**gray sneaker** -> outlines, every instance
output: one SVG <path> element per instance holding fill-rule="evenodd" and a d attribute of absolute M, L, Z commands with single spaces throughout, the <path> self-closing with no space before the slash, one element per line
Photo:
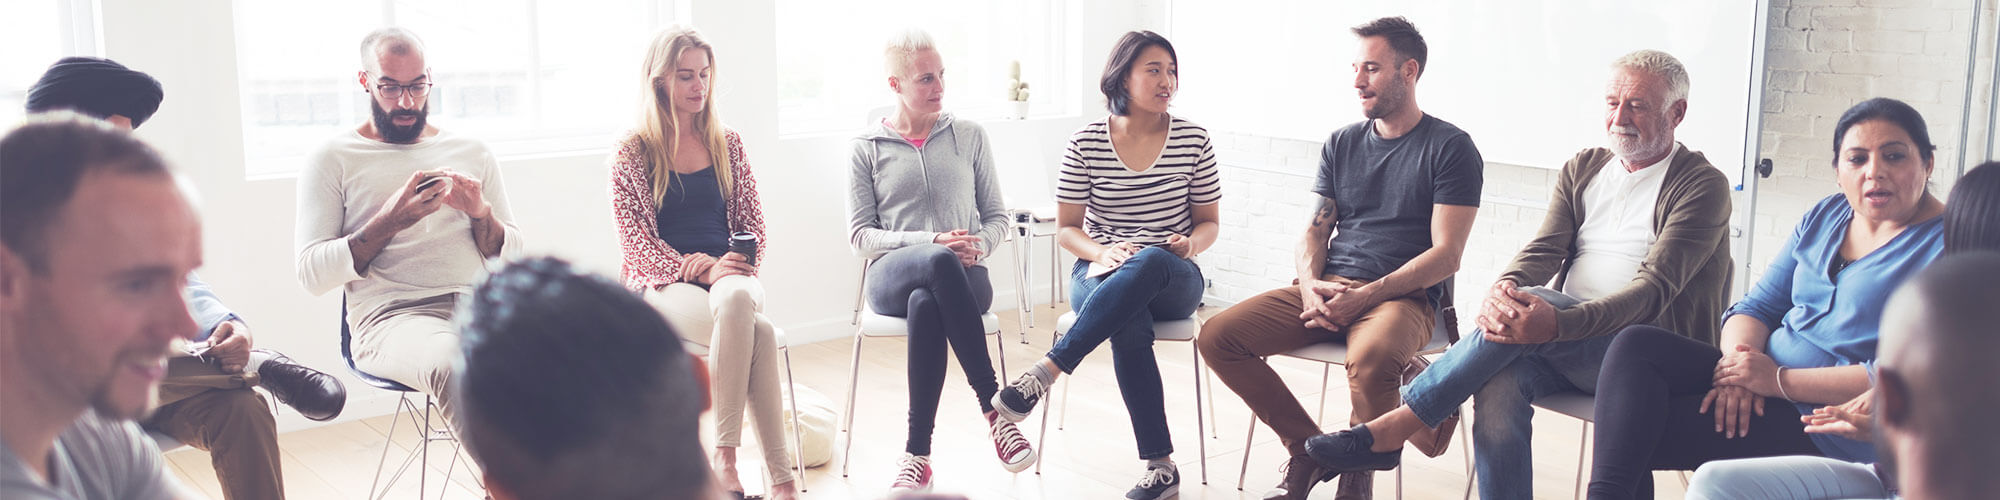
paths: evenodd
<path fill-rule="evenodd" d="M 1180 480 L 1176 467 L 1171 464 L 1160 466 L 1150 466 L 1137 484 L 1124 497 L 1130 500 L 1154 500 L 1177 497 Z"/>
<path fill-rule="evenodd" d="M 1046 393 L 1047 387 L 1031 373 L 1023 373 L 1015 381 L 995 393 L 991 400 L 991 404 L 1001 417 L 1010 422 L 1020 422 L 1028 416 Z"/>

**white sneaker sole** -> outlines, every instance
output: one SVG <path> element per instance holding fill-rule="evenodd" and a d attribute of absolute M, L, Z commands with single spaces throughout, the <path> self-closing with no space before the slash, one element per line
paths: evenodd
<path fill-rule="evenodd" d="M 1175 484 L 1170 486 L 1159 495 L 1153 498 L 1153 500 L 1161 500 L 1171 498 L 1178 498 L 1178 490 L 1179 484 Z"/>
<path fill-rule="evenodd" d="M 998 393 L 996 393 L 989 402 L 993 407 L 999 417 L 1011 423 L 1019 423 L 1026 419 L 1033 410 L 1032 407 L 1028 413 L 1016 413 L 1003 403 Z"/>
<path fill-rule="evenodd" d="M 1007 463 L 1003 461 L 1003 467 L 1011 473 L 1018 473 L 1026 470 L 1035 465 L 1039 457 L 1039 450 L 1030 449 L 1027 456 L 1018 463 Z"/>

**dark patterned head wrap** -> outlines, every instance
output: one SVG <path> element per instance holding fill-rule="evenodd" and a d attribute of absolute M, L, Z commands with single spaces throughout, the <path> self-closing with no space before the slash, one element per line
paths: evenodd
<path fill-rule="evenodd" d="M 27 93 L 26 110 L 32 112 L 68 109 L 100 118 L 118 115 L 128 118 L 135 129 L 156 112 L 163 98 L 162 84 L 152 77 L 107 59 L 87 57 L 67 57 L 53 64 Z"/>

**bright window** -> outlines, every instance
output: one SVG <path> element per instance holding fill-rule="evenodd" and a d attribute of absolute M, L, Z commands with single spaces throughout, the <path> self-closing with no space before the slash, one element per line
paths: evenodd
<path fill-rule="evenodd" d="M 962 116 L 992 119 L 1012 112 L 1006 94 L 1011 62 L 1019 61 L 1022 80 L 1028 83 L 1030 115 L 1065 114 L 1074 110 L 1075 57 L 1070 52 L 1076 45 L 1071 0 L 975 0 L 944 2 L 929 0 L 860 0 L 841 2 L 814 0 L 777 0 L 778 89 L 780 133 L 789 135 L 857 130 L 873 112 L 895 104 L 883 64 L 883 46 L 899 30 L 914 27 L 926 30 L 938 44 L 945 68 L 946 108 Z"/>
<path fill-rule="evenodd" d="M 8 19 L 0 33 L 0 66 L 0 129 L 10 128 L 25 117 L 24 105 L 27 91 L 55 61 L 67 56 L 93 56 L 98 55 L 93 1 L 41 0 L 0 2 L 0 19 Z"/>
<path fill-rule="evenodd" d="M 427 63 L 432 67 L 429 123 L 484 140 L 502 156 L 608 149 L 631 124 L 644 77 L 638 71 L 653 34 L 671 24 L 676 0 L 381 0 L 369 3 L 314 0 L 281 2 L 237 1 L 237 40 L 248 175 L 252 177 L 288 176 L 303 167 L 305 157 L 327 140 L 370 119 L 369 101 L 356 76 L 361 67 L 359 41 L 370 30 L 391 25 L 409 28 L 425 42 Z"/>

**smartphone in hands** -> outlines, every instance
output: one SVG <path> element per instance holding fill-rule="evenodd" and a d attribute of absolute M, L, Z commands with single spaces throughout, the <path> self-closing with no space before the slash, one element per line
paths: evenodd
<path fill-rule="evenodd" d="M 438 174 L 429 177 L 419 183 L 415 190 L 419 192 L 423 191 L 435 185 L 442 183 L 449 176 Z"/>

